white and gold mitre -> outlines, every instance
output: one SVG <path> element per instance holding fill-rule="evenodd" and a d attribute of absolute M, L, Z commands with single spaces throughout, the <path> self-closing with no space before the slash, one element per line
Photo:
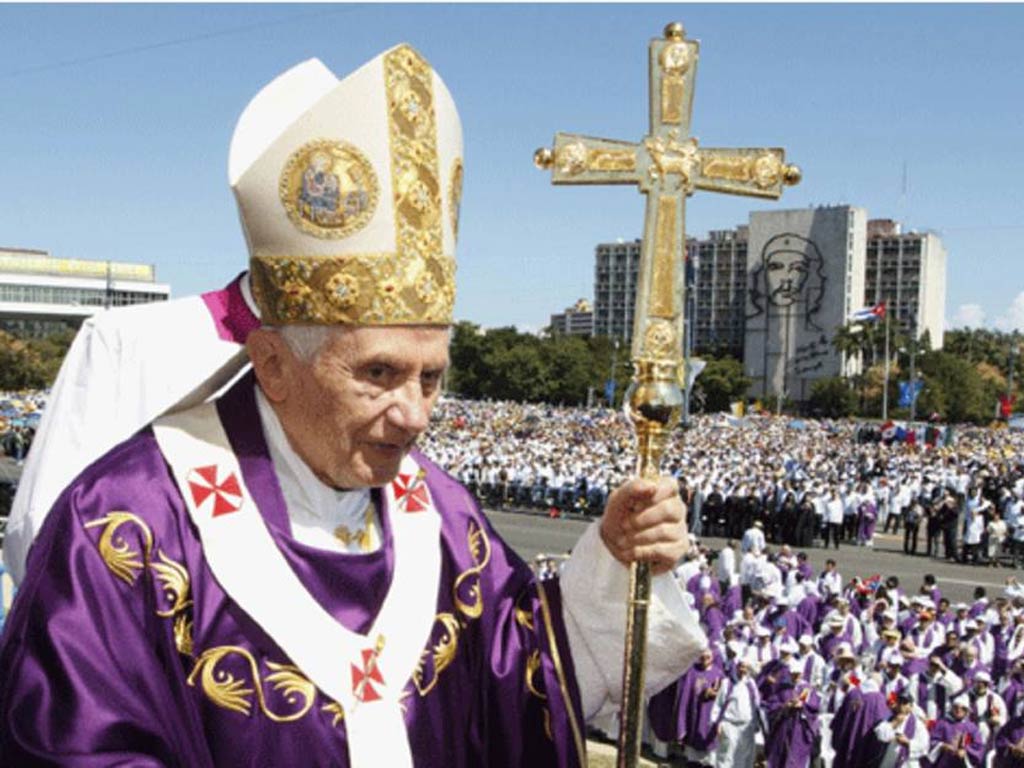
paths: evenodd
<path fill-rule="evenodd" d="M 229 157 L 229 180 L 236 198 L 249 250 L 252 288 L 264 322 L 271 325 L 345 323 L 367 325 L 450 324 L 455 294 L 455 250 L 463 174 L 461 125 L 451 94 L 424 58 L 409 46 L 402 44 L 376 57 L 340 82 L 318 59 L 301 63 L 269 84 L 250 102 L 236 126 Z"/>

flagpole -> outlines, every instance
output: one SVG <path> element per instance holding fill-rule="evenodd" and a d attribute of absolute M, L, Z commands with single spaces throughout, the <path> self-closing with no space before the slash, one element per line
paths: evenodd
<path fill-rule="evenodd" d="M 914 326 L 914 336 L 912 340 L 910 351 L 910 392 L 911 396 L 910 413 L 910 423 L 914 421 L 916 413 L 916 400 L 917 394 L 915 378 L 915 357 L 917 341 L 916 336 L 916 318 L 913 322 Z"/>
<path fill-rule="evenodd" d="M 886 307 L 885 316 L 885 340 L 884 347 L 885 351 L 884 372 L 883 402 L 882 409 L 882 420 L 887 422 L 888 414 L 888 392 L 890 368 L 890 351 L 889 346 L 890 342 L 889 331 L 889 313 Z"/>

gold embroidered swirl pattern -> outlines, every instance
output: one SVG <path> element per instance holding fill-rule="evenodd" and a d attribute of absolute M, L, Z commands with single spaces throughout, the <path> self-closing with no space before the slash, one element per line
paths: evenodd
<path fill-rule="evenodd" d="M 424 649 L 417 664 L 412 676 L 413 682 L 420 696 L 426 696 L 437 684 L 441 673 L 453 662 L 457 652 L 460 627 L 457 617 L 450 613 L 440 613 L 435 620 L 435 625 L 439 622 L 442 628 L 440 637 L 433 647 Z M 424 665 L 428 657 L 431 657 L 433 673 L 425 684 L 424 682 Z"/>
<path fill-rule="evenodd" d="M 525 670 L 525 683 L 527 688 L 531 694 L 543 701 L 547 701 L 547 695 L 539 690 L 535 685 L 533 679 L 536 673 L 541 668 L 541 659 L 539 650 L 535 649 L 527 659 Z"/>
<path fill-rule="evenodd" d="M 192 604 L 190 597 L 190 582 L 188 573 L 184 566 L 168 558 L 163 552 L 158 550 L 158 555 L 160 562 L 154 562 L 149 565 L 163 586 L 166 596 L 171 604 L 171 608 L 156 611 L 157 615 L 169 619 Z"/>
<path fill-rule="evenodd" d="M 260 709 L 267 718 L 277 723 L 286 723 L 295 721 L 306 715 L 313 706 L 316 696 L 316 687 L 294 666 L 265 662 L 270 671 L 263 679 L 260 674 L 257 662 L 249 651 L 239 646 L 219 646 L 207 650 L 198 659 L 186 682 L 193 687 L 198 674 L 202 690 L 217 706 L 249 716 L 252 709 L 252 697 L 254 693 Z M 280 715 L 269 708 L 265 699 L 264 686 L 267 682 L 281 694 L 289 704 L 298 708 L 293 712 Z M 231 672 L 218 667 L 227 657 L 239 656 L 248 663 L 253 687 L 247 687 L 247 681 L 237 678 Z"/>
<path fill-rule="evenodd" d="M 112 511 L 102 518 L 85 523 L 84 527 L 88 529 L 106 525 L 100 536 L 98 546 L 101 557 L 114 575 L 129 585 L 133 585 L 138 575 L 149 561 L 153 543 L 153 537 L 150 528 L 137 516 L 129 512 L 121 511 Z M 118 529 L 126 523 L 131 523 L 143 533 L 143 550 L 141 554 L 121 535 L 117 534 Z"/>
<path fill-rule="evenodd" d="M 453 599 L 460 612 L 470 619 L 478 619 L 483 612 L 483 604 L 480 586 L 480 574 L 487 565 L 491 555 L 491 548 L 489 539 L 482 526 L 471 520 L 469 524 L 468 539 L 469 549 L 475 565 L 459 575 L 453 586 Z M 464 585 L 468 585 L 465 592 L 470 601 L 465 601 L 461 599 L 460 593 Z"/>

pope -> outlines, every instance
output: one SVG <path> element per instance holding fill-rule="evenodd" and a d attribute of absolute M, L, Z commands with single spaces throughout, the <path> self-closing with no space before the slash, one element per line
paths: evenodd
<path fill-rule="evenodd" d="M 585 721 L 618 709 L 629 562 L 650 561 L 653 571 L 647 679 L 650 695 L 679 678 L 707 643 L 670 570 L 688 549 L 684 509 L 674 481 L 630 480 L 611 494 L 601 521 L 584 532 L 559 580 L 540 582 L 493 530 L 467 491 L 416 450 L 446 371 L 454 292 L 454 255 L 463 168 L 460 122 L 447 87 L 421 55 L 403 44 L 383 53 L 346 78 L 326 80 L 320 62 L 301 64 L 266 87 L 241 116 L 232 141 L 228 171 L 249 248 L 252 295 L 262 326 L 245 334 L 251 369 L 217 399 L 162 416 L 87 467 L 60 496 L 39 531 L 0 646 L 0 755 L 4 764 L 183 766 L 287 765 L 334 766 L 575 766 L 585 763 Z"/>

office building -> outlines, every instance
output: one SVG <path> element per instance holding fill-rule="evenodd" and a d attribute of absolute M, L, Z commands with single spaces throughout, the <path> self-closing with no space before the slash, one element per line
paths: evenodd
<path fill-rule="evenodd" d="M 86 317 L 109 308 L 147 302 L 168 300 L 170 293 L 169 285 L 156 282 L 155 268 L 151 265 L 132 263 L 56 258 L 45 251 L 14 248 L 0 248 L 0 329 L 21 336 L 44 336 L 67 328 L 77 328 Z"/>
<path fill-rule="evenodd" d="M 586 336 L 594 335 L 594 314 L 590 302 L 581 297 L 572 307 L 568 307 L 561 313 L 551 315 L 549 326 L 551 334 Z"/>
<path fill-rule="evenodd" d="M 867 248 L 865 268 L 865 305 L 874 305 L 884 301 L 889 312 L 893 330 L 898 329 L 903 335 L 920 339 L 927 332 L 931 349 L 941 349 L 944 330 L 947 254 L 940 239 L 935 233 L 903 232 L 899 223 L 889 219 L 873 219 L 867 223 Z"/>

